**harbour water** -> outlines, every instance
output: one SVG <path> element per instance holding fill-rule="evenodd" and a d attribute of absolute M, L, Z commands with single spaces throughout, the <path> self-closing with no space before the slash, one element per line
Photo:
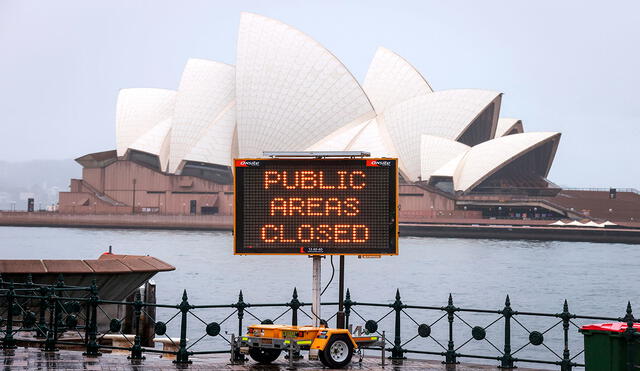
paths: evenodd
<path fill-rule="evenodd" d="M 637 245 L 558 242 L 415 238 L 400 238 L 400 256 L 371 259 L 346 258 L 346 283 L 355 301 L 391 303 L 398 287 L 404 304 L 445 306 L 450 292 L 455 305 L 466 308 L 501 309 L 508 293 L 514 310 L 556 313 L 561 312 L 564 299 L 568 300 L 571 312 L 587 315 L 622 316 L 628 300 L 637 305 L 640 315 L 640 288 L 635 281 L 640 252 Z M 159 274 L 154 278 L 158 288 L 157 299 L 159 303 L 177 304 L 185 288 L 192 304 L 229 304 L 236 301 L 239 290 L 243 291 L 245 301 L 250 303 L 285 302 L 290 300 L 293 287 L 297 287 L 301 301 L 309 302 L 311 287 L 311 259 L 301 256 L 234 256 L 232 250 L 233 237 L 229 232 L 0 227 L 0 255 L 2 259 L 93 259 L 113 245 L 113 253 L 152 255 L 175 266 L 177 271 Z M 561 355 L 561 326 L 545 335 L 545 344 Z M 491 353 L 492 347 L 485 342 L 472 342 L 459 351 L 469 353 Z M 534 318 L 523 324 L 531 330 L 544 331 L 557 321 Z M 487 325 L 498 316 L 460 314 L 471 325 Z M 546 349 L 529 345 L 520 355 L 530 357 L 556 357 Z M 410 315 L 418 322 L 432 323 L 440 313 L 412 311 Z M 502 342 L 502 327 L 495 325 L 487 331 L 487 337 L 500 349 Z M 407 318 L 403 318 L 403 342 L 416 335 L 416 325 Z M 358 312 L 366 318 L 378 319 L 388 312 L 384 309 L 358 308 Z M 323 297 L 323 301 L 337 301 L 337 273 Z M 428 339 L 417 339 L 406 348 L 442 349 Z M 329 257 L 323 261 L 323 286 L 329 281 L 332 270 Z M 461 327 L 456 332 L 459 346 L 470 337 L 470 329 Z M 526 343 L 527 333 L 514 331 L 514 349 Z M 581 350 L 581 337 L 572 326 L 572 349 Z M 272 311 L 256 309 L 254 315 L 273 318 L 284 309 Z M 208 313 L 202 319 L 219 321 L 232 312 L 218 314 Z M 392 315 L 379 324 L 389 332 L 393 330 Z M 203 330 L 190 329 L 190 337 L 198 339 Z M 440 321 L 438 332 L 446 330 L 446 322 Z M 215 340 L 206 340 L 200 346 L 216 344 Z M 249 316 L 245 316 L 245 324 L 254 320 Z M 445 332 L 437 340 L 446 340 Z"/>

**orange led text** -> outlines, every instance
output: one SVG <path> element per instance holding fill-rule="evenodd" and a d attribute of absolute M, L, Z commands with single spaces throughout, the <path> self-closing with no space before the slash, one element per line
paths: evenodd
<path fill-rule="evenodd" d="M 366 225 L 360 224 L 322 224 L 318 225 L 304 224 L 294 227 L 288 227 L 282 224 L 267 224 L 260 227 L 260 239 L 266 243 L 308 243 L 312 242 L 342 244 L 352 244 L 364 243 L 369 240 L 369 229 Z"/>
<path fill-rule="evenodd" d="M 264 189 L 271 189 L 276 188 L 293 190 L 298 189 L 306 190 L 311 189 L 322 189 L 326 190 L 335 189 L 342 190 L 351 189 L 358 190 L 363 189 L 366 185 L 365 179 L 367 175 L 362 171 L 358 170 L 352 171 L 336 171 L 333 182 L 328 181 L 324 171 L 305 170 L 285 171 L 268 170 L 264 172 L 263 179 L 263 185 Z"/>

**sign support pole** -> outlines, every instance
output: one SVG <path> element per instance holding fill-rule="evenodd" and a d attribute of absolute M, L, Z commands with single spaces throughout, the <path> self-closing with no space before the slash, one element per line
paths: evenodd
<path fill-rule="evenodd" d="M 313 262 L 312 279 L 312 311 L 314 324 L 315 328 L 320 326 L 321 312 L 320 306 L 321 288 L 321 255 L 313 255 L 312 258 Z"/>
<path fill-rule="evenodd" d="M 340 255 L 339 259 L 339 304 L 338 311 L 336 319 L 337 328 L 341 329 L 345 328 L 345 324 L 344 301 L 344 286 L 345 264 L 345 255 Z"/>

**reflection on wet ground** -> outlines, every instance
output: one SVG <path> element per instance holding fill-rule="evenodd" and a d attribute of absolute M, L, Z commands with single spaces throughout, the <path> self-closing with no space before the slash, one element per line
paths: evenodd
<path fill-rule="evenodd" d="M 152 355 L 141 361 L 129 361 L 126 355 L 106 353 L 98 357 L 86 357 L 79 351 L 60 350 L 55 352 L 44 352 L 36 348 L 19 348 L 14 350 L 6 350 L 0 353 L 2 361 L 3 370 L 120 370 L 124 371 L 163 370 L 238 370 L 265 371 L 288 370 L 286 361 L 282 358 L 272 365 L 264 366 L 249 362 L 244 365 L 230 365 L 226 355 L 211 357 L 192 358 L 193 363 L 186 366 L 176 366 L 170 360 L 162 359 Z M 384 370 L 403 371 L 432 370 L 470 371 L 477 370 L 498 370 L 495 367 L 463 364 L 448 367 L 436 361 L 406 360 L 401 364 L 393 364 L 387 363 L 384 367 L 380 363 L 380 358 L 364 358 L 361 363 L 354 361 L 348 369 L 355 370 L 380 371 Z M 296 369 L 308 371 L 317 370 L 327 370 L 318 362 L 300 361 L 295 364 Z M 533 371 L 533 369 L 526 369 L 520 368 L 521 371 Z"/>

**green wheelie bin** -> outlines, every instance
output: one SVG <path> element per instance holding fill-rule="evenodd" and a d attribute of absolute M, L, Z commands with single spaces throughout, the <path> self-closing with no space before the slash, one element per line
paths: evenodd
<path fill-rule="evenodd" d="M 586 325 L 578 330 L 584 335 L 585 359 L 586 371 L 627 371 L 627 342 L 623 334 L 627 329 L 627 323 L 620 322 L 618 323 L 609 323 Z M 633 343 L 634 364 L 639 370 L 640 362 L 640 342 L 636 339 Z M 636 323 L 633 328 L 640 333 L 640 323 Z"/>

